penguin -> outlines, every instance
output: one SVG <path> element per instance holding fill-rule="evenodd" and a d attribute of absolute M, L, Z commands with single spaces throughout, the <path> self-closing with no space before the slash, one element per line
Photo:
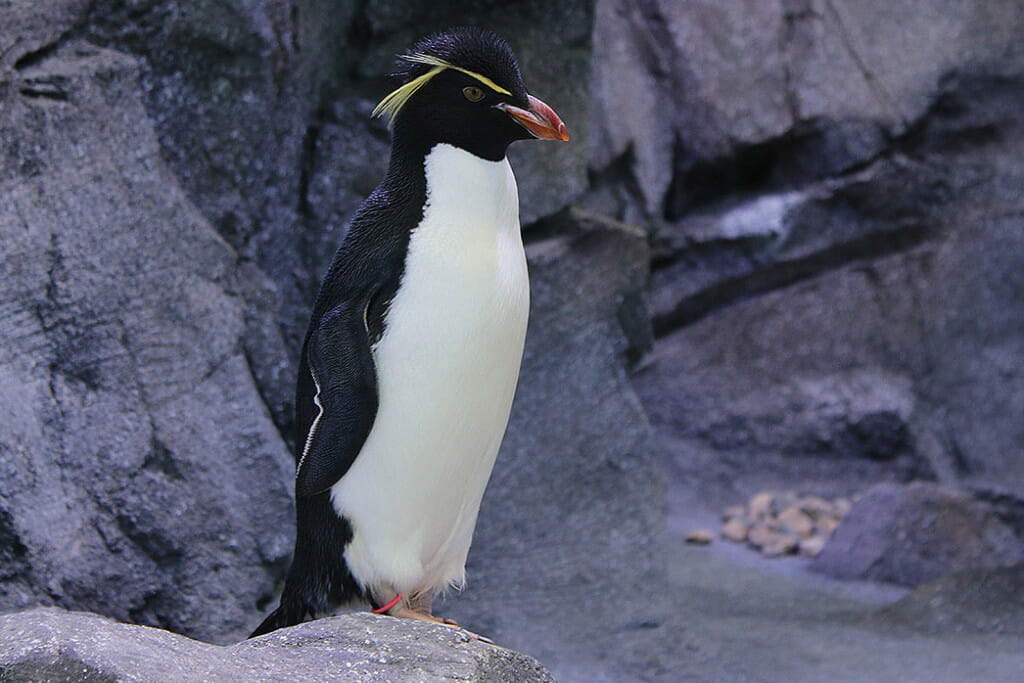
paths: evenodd
<path fill-rule="evenodd" d="M 296 391 L 296 542 L 279 605 L 253 632 L 254 637 L 322 615 L 343 604 L 365 602 L 375 613 L 458 626 L 432 613 L 432 601 L 447 588 L 465 585 L 465 565 L 481 502 L 509 417 L 523 352 L 529 307 L 529 280 L 520 229 L 517 184 L 505 153 L 512 142 L 527 139 L 568 141 L 567 127 L 547 104 L 527 92 L 513 52 L 503 39 L 482 28 L 460 27 L 426 36 L 399 58 L 401 85 L 380 102 L 373 115 L 386 117 L 391 131 L 391 153 L 385 177 L 356 212 L 318 292 L 301 352 Z"/>

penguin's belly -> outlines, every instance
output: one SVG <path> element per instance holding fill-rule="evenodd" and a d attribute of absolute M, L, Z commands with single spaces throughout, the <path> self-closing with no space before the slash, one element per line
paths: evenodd
<path fill-rule="evenodd" d="M 378 376 L 379 405 L 373 428 L 352 467 L 331 491 L 336 511 L 350 520 L 354 535 L 344 554 L 351 572 L 364 587 L 396 590 L 403 593 L 433 592 L 464 581 L 464 568 L 481 499 L 506 427 L 519 372 L 528 315 L 528 280 L 518 221 L 518 196 L 508 161 L 488 162 L 448 146 L 439 144 L 426 159 L 428 202 L 422 223 L 412 232 L 402 281 L 388 309 L 383 335 L 373 350 Z"/>

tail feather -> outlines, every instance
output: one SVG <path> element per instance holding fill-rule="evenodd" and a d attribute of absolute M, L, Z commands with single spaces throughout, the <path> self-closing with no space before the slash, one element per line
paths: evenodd
<path fill-rule="evenodd" d="M 263 621 L 248 638 L 257 637 L 269 633 L 278 629 L 296 625 L 305 620 L 307 616 L 312 616 L 312 610 L 302 603 L 289 601 L 282 599 L 281 604 L 269 615 Z"/>
<path fill-rule="evenodd" d="M 338 605 L 367 597 L 350 572 L 344 557 L 344 551 L 352 536 L 350 523 L 334 511 L 329 491 L 310 497 L 300 497 L 296 499 L 297 533 L 294 557 L 288 572 L 279 606 L 257 628 L 250 637 L 256 637 L 278 629 L 296 625 L 307 619 L 326 612 Z"/>

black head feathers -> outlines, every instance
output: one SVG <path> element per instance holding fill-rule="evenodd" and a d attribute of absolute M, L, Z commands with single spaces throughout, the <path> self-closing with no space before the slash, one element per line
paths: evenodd
<path fill-rule="evenodd" d="M 477 27 L 457 27 L 429 35 L 421 39 L 405 54 L 398 57 L 398 69 L 391 75 L 403 84 L 383 99 L 374 111 L 374 115 L 386 115 L 392 124 L 397 114 L 416 91 L 445 69 L 453 69 L 477 79 L 481 84 L 498 94 L 506 96 L 509 101 L 524 107 L 528 105 L 528 94 L 522 80 L 516 58 L 506 41 L 491 31 Z"/>
<path fill-rule="evenodd" d="M 508 43 L 492 31 L 478 27 L 467 26 L 452 28 L 426 36 L 417 42 L 404 57 L 398 59 L 399 70 L 395 73 L 406 82 L 428 71 L 431 66 L 414 60 L 417 55 L 432 57 L 477 74 L 485 76 L 510 93 L 513 98 L 522 100 L 524 105 L 527 93 L 521 77 L 517 60 Z"/>
<path fill-rule="evenodd" d="M 569 139 L 565 127 L 550 107 L 528 93 L 521 76 L 516 58 L 508 44 L 493 32 L 477 27 L 458 27 L 430 35 L 420 40 L 405 54 L 399 57 L 399 71 L 395 74 L 403 83 L 386 96 L 374 110 L 374 116 L 385 116 L 395 133 L 394 142 L 405 149 L 416 149 L 422 153 L 439 143 L 451 144 L 488 159 L 500 160 L 512 141 L 534 137 L 561 140 Z"/>

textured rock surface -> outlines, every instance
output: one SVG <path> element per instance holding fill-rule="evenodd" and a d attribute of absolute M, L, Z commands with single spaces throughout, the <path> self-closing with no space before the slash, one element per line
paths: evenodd
<path fill-rule="evenodd" d="M 144 102 L 160 144 L 161 155 L 196 206 L 251 269 L 257 267 L 273 281 L 271 288 L 250 284 L 239 292 L 252 306 L 271 309 L 273 326 L 249 317 L 244 347 L 262 395 L 277 423 L 287 429 L 291 419 L 296 337 L 302 334 L 315 285 L 308 269 L 302 194 L 308 184 L 307 125 L 319 103 L 320 93 L 337 80 L 334 51 L 345 49 L 346 28 L 354 10 L 351 2 L 207 0 L 183 3 L 165 0 L 126 3 L 116 0 L 91 3 L 70 31 L 54 39 L 54 45 L 80 38 L 137 56 Z"/>
<path fill-rule="evenodd" d="M 163 161 L 153 129 L 147 126 L 134 59 L 117 52 L 74 43 L 22 66 L 1 94 L 0 138 L 5 140 L 0 220 L 4 254 L 0 269 L 0 463 L 0 536 L 3 540 L 0 594 L 4 608 L 47 603 L 97 610 L 118 618 L 186 631 L 198 637 L 218 639 L 245 632 L 288 554 L 291 520 L 286 452 L 252 380 L 243 350 L 247 313 L 235 254 L 192 205 Z"/>
<path fill-rule="evenodd" d="M 750 494 L 757 479 L 815 482 L 821 493 L 848 493 L 876 481 L 930 478 L 1011 489 L 1024 483 L 1024 464 L 1018 456 L 1024 437 L 1018 416 L 1024 404 L 1024 380 L 1017 361 L 1024 356 L 1024 319 L 1018 314 L 1024 294 L 1020 273 L 1024 136 L 1024 61 L 1009 59 L 995 64 L 973 65 L 942 79 L 925 114 L 876 161 L 840 177 L 690 215 L 661 232 L 655 250 L 651 307 L 659 342 L 636 382 L 664 449 L 674 454 L 679 477 L 706 470 L 714 502 L 725 504 Z M 735 479 L 721 475 L 739 468 Z"/>
<path fill-rule="evenodd" d="M 651 216 L 677 219 L 696 205 L 737 192 L 761 191 L 840 173 L 876 156 L 891 137 L 901 135 L 930 108 L 936 86 L 942 78 L 968 64 L 1005 59 L 1023 22 L 1018 6 L 994 1 L 968 3 L 872 0 L 855 4 L 821 0 L 714 3 L 629 2 L 625 0 L 599 0 L 596 4 L 594 65 L 596 101 L 593 162 L 602 169 L 627 152 L 631 154 L 630 170 Z"/>
<path fill-rule="evenodd" d="M 1003 633 L 1024 636 L 1024 562 L 995 568 L 967 570 L 928 581 L 881 613 L 886 617 L 924 633 L 971 634 L 990 634 Z"/>
<path fill-rule="evenodd" d="M 950 573 L 972 569 L 986 569 L 1024 560 L 1024 502 L 1007 498 L 989 500 L 933 484 L 915 483 L 907 485 L 881 484 L 869 490 L 856 502 L 812 564 L 811 569 L 837 578 L 877 580 L 913 586 Z"/>
<path fill-rule="evenodd" d="M 230 646 L 214 646 L 156 629 L 112 622 L 96 615 L 51 609 L 39 609 L 0 616 L 0 680 L 11 683 L 46 680 L 91 683 L 111 681 L 198 681 L 219 682 L 248 681 L 332 681 L 358 683 L 387 682 L 491 681 L 497 683 L 552 682 L 551 676 L 532 658 L 474 640 L 463 632 L 445 627 L 362 614 L 319 620 Z"/>

